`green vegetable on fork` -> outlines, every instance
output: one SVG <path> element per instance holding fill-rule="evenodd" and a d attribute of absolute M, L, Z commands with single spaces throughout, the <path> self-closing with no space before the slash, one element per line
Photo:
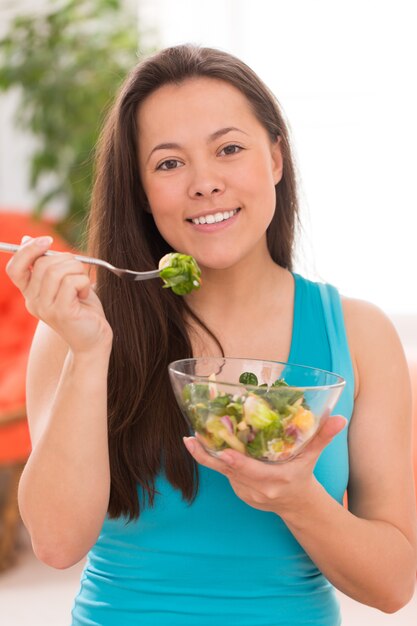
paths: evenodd
<path fill-rule="evenodd" d="M 199 289 L 201 285 L 201 271 L 193 257 L 180 253 L 169 253 L 162 258 L 159 262 L 160 277 L 164 282 L 163 288 L 171 288 L 174 293 L 178 295 L 184 295 L 189 293 L 194 290 Z"/>

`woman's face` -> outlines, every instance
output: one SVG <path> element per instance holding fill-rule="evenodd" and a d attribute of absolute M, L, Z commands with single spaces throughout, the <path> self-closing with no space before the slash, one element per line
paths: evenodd
<path fill-rule="evenodd" d="M 138 112 L 140 177 L 157 227 L 163 237 L 176 251 L 192 255 L 202 267 L 217 269 L 232 267 L 242 259 L 259 251 L 266 254 L 266 230 L 272 219 L 276 203 L 275 186 L 282 177 L 282 159 L 279 141 L 272 143 L 266 130 L 255 117 L 245 96 L 226 81 L 208 78 L 192 78 L 178 85 L 165 85 L 150 95 L 141 105 Z"/>

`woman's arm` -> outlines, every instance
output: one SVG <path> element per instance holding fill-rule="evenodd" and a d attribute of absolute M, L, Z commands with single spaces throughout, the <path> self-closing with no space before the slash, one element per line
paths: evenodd
<path fill-rule="evenodd" d="M 346 300 L 344 304 L 345 321 L 356 372 L 356 395 L 354 412 L 349 429 L 350 476 L 348 490 L 349 512 L 338 505 L 318 483 L 304 503 L 296 510 L 292 510 L 284 518 L 289 528 L 327 578 L 341 591 L 359 601 L 388 612 L 398 610 L 411 599 L 414 589 L 417 564 L 416 514 L 413 481 L 411 441 L 411 396 L 408 369 L 400 342 L 390 321 L 376 307 L 360 301 Z"/>
<path fill-rule="evenodd" d="M 39 559 L 52 566 L 61 568 L 70 566 L 81 559 L 96 540 L 108 507 L 110 480 L 107 432 L 107 371 L 112 342 L 112 332 L 105 318 L 101 303 L 92 289 L 84 267 L 67 254 L 54 257 L 42 256 L 49 244 L 40 240 L 33 240 L 24 245 L 8 264 L 7 271 L 24 296 L 28 310 L 41 321 L 35 334 L 28 365 L 27 384 L 27 411 L 32 443 L 32 451 L 21 478 L 18 497 L 23 520 L 30 534 L 34 550 Z"/>
<path fill-rule="evenodd" d="M 96 541 L 108 508 L 110 480 L 107 432 L 107 374 L 109 350 L 105 345 L 81 355 L 74 355 L 55 332 L 41 322 L 36 332 L 29 361 L 27 381 L 27 410 L 33 449 L 22 475 L 18 497 L 21 516 L 30 534 L 34 551 L 40 560 L 56 568 L 68 567 L 79 561 Z"/>
<path fill-rule="evenodd" d="M 251 506 L 280 515 L 296 538 L 329 581 L 350 597 L 386 612 L 395 612 L 411 599 L 414 589 L 417 561 L 416 516 L 411 458 L 411 407 L 409 376 L 401 344 L 391 322 L 375 307 L 358 301 L 345 301 L 344 306 L 349 342 L 357 373 L 357 388 L 355 408 L 349 429 L 350 471 L 349 492 L 349 511 L 334 500 L 315 478 L 312 472 L 320 452 L 343 427 L 343 420 L 337 417 L 329 419 L 311 443 L 291 462 L 277 466 L 263 464 L 231 450 L 222 453 L 222 460 L 211 458 L 195 440 L 187 440 L 186 445 L 197 461 L 226 475 L 237 495 Z"/>

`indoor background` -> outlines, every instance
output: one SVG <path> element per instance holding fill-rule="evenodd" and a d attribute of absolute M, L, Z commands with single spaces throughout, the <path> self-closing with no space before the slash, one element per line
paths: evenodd
<path fill-rule="evenodd" d="M 417 48 L 413 2 L 366 0 L 212 0 L 205 2 L 178 0 L 125 0 L 120 2 L 120 16 L 130 15 L 137 33 L 137 55 L 177 43 L 191 42 L 224 49 L 242 58 L 258 73 L 276 95 L 289 122 L 300 180 L 302 233 L 300 239 L 295 270 L 312 279 L 333 283 L 346 296 L 369 300 L 384 310 L 396 325 L 412 368 L 417 378 L 417 323 L 416 254 L 417 208 L 416 176 L 417 164 L 417 85 L 414 77 Z M 68 624 L 72 600 L 77 590 L 82 564 L 65 571 L 55 571 L 37 562 L 31 553 L 25 532 L 19 528 L 17 561 L 0 575 L 0 621 L 8 626 L 32 625 L 57 626 Z M 0 78 L 0 240 L 5 240 L 1 214 L 29 215 L 55 183 L 53 175 L 41 176 L 36 189 L 30 188 L 30 161 L 38 140 L 31 133 L 16 126 L 15 114 L 23 92 L 17 85 L 2 92 Z M 386 615 L 341 595 L 345 626 L 366 623 L 372 625 L 412 626 L 417 620 L 417 598 L 395 615 Z M 49 8 L 67 4 L 67 0 L 0 0 L 0 38 L 6 35 L 15 16 L 45 12 Z M 68 198 L 62 192 L 46 202 L 42 217 L 60 222 L 68 212 Z M 6 324 L 0 307 L 0 326 Z M 78 243 L 70 236 L 69 245 Z"/>

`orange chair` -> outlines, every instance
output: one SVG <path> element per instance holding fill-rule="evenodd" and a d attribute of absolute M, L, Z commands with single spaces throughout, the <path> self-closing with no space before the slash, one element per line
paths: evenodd
<path fill-rule="evenodd" d="M 8 567 L 14 559 L 17 532 L 20 519 L 17 504 L 17 487 L 22 469 L 30 453 L 31 447 L 25 409 L 25 382 L 26 368 L 29 350 L 37 322 L 26 310 L 23 297 L 5 273 L 5 268 L 10 256 L 0 252 L 0 571 Z M 19 243 L 24 235 L 37 236 L 50 233 L 54 238 L 53 248 L 61 250 L 71 251 L 69 244 L 56 234 L 51 223 L 38 221 L 28 215 L 2 210 L 0 214 L 0 242 Z"/>

